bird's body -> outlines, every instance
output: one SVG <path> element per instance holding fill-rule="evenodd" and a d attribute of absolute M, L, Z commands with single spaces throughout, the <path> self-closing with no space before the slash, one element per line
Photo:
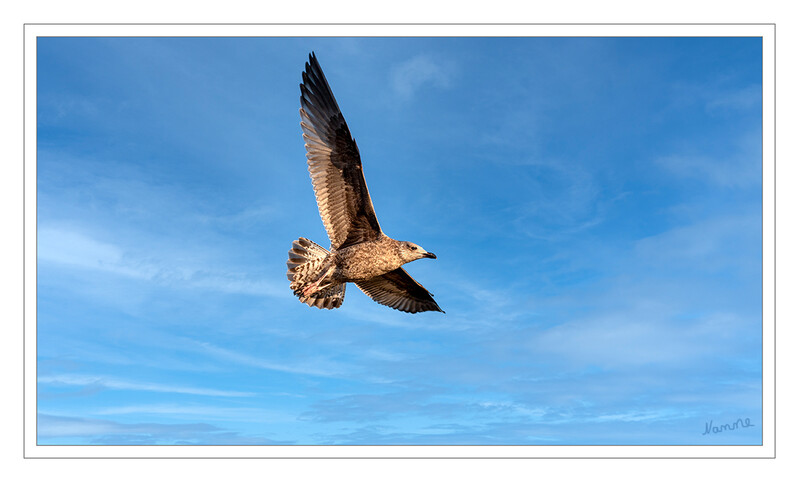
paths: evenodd
<path fill-rule="evenodd" d="M 303 303 L 320 308 L 338 308 L 343 302 L 347 282 L 354 282 L 360 289 L 377 302 L 399 310 L 414 313 L 424 311 L 442 311 L 429 292 L 412 278 L 401 266 L 416 259 L 437 257 L 413 243 L 394 240 L 383 233 L 377 220 L 363 175 L 359 152 L 314 54 L 310 54 L 301 86 L 301 124 L 306 145 L 308 164 L 320 214 L 331 242 L 330 250 L 302 237 L 293 242 L 289 255 L 287 275 L 294 293 Z"/>
<path fill-rule="evenodd" d="M 335 262 L 337 269 L 334 275 L 342 281 L 363 281 L 379 276 L 398 268 L 410 260 L 404 257 L 400 242 L 384 235 L 376 240 L 363 242 L 349 246 L 334 252 Z"/>

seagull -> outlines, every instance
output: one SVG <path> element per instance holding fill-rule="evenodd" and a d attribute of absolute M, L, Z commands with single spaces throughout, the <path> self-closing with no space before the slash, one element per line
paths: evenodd
<path fill-rule="evenodd" d="M 405 312 L 443 311 L 433 299 L 432 294 L 410 276 L 402 267 L 405 263 L 424 258 L 436 259 L 436 255 L 411 242 L 395 240 L 384 234 L 378 222 L 364 177 L 359 151 L 315 55 L 312 51 L 302 74 L 300 115 L 308 167 L 319 211 L 330 241 L 330 248 L 326 249 L 303 237 L 293 241 L 287 264 L 287 276 L 293 293 L 302 302 L 321 309 L 333 309 L 342 306 L 347 282 L 352 282 L 377 303 Z"/>

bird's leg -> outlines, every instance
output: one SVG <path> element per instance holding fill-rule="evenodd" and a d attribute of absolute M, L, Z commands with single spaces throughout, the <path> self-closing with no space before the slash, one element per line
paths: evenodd
<path fill-rule="evenodd" d="M 303 290 L 303 296 L 307 297 L 316 292 L 323 289 L 328 287 L 331 283 L 327 278 L 331 275 L 335 268 L 335 266 L 331 266 L 327 271 L 318 278 L 315 282 L 308 286 Z M 320 287 L 320 285 L 323 281 L 327 281 L 324 285 Z"/>

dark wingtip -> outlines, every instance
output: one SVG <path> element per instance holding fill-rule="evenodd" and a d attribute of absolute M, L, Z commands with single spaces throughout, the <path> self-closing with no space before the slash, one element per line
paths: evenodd
<path fill-rule="evenodd" d="M 309 60 L 305 62 L 305 72 L 309 72 L 311 68 L 311 65 L 316 64 L 318 64 L 314 51 L 311 51 L 309 54 L 308 59 Z"/>

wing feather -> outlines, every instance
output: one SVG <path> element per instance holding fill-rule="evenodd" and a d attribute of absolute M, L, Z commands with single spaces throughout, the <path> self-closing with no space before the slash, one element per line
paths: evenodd
<path fill-rule="evenodd" d="M 377 239 L 381 232 L 363 174 L 359 151 L 318 62 L 312 52 L 303 72 L 303 82 L 300 86 L 301 94 L 301 125 L 305 142 L 307 162 L 320 214 L 333 248 L 337 249 L 361 242 Z"/>
<path fill-rule="evenodd" d="M 401 267 L 384 275 L 356 283 L 361 290 L 376 302 L 404 312 L 414 313 L 428 311 L 443 311 L 433 299 L 432 294 L 416 281 Z"/>

